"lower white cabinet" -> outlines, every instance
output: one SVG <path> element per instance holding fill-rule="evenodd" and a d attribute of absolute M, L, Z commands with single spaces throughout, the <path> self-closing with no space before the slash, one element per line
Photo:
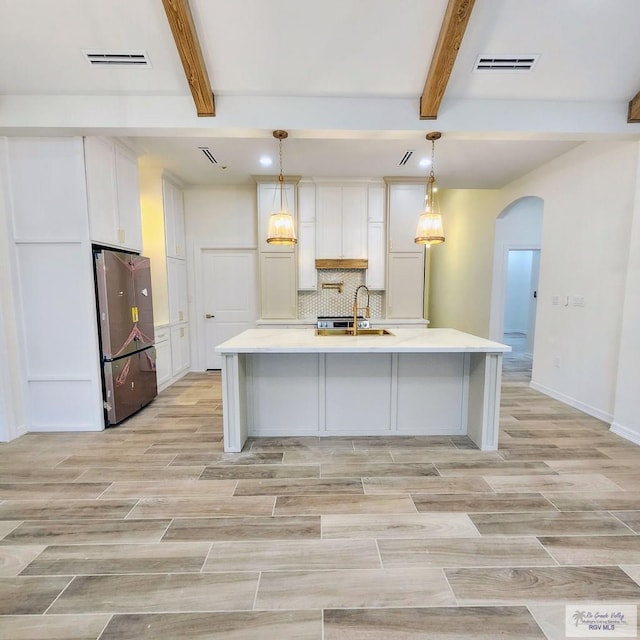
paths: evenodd
<path fill-rule="evenodd" d="M 190 354 L 189 325 L 184 325 L 171 326 L 171 349 L 172 375 L 176 376 L 187 370 L 190 366 Z"/>
<path fill-rule="evenodd" d="M 261 253 L 260 261 L 261 319 L 295 319 L 297 315 L 296 259 L 296 255 L 292 253 Z"/>
<path fill-rule="evenodd" d="M 387 295 L 386 299 L 387 307 L 386 319 L 419 319 L 424 318 L 424 282 L 425 260 L 424 252 L 420 253 L 390 253 L 388 257 L 387 286 Z"/>
<path fill-rule="evenodd" d="M 167 326 L 162 328 L 156 328 L 155 333 L 156 365 L 156 373 L 158 390 L 160 391 L 166 387 L 171 382 L 172 376 L 172 359 L 170 335 L 170 330 Z"/>

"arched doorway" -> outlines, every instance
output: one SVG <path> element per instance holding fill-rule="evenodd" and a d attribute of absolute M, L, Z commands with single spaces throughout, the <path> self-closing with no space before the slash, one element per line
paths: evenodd
<path fill-rule="evenodd" d="M 513 353 L 505 358 L 505 366 L 512 366 L 530 379 L 534 349 L 538 270 L 542 238 L 543 200 L 536 196 L 526 196 L 511 203 L 497 216 L 495 232 L 490 332 L 491 339 L 512 345 Z"/>

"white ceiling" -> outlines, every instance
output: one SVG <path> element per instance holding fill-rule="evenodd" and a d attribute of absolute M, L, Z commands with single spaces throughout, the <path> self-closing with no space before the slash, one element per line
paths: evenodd
<path fill-rule="evenodd" d="M 627 102 L 640 90 L 640 1 L 627 0 L 477 0 L 436 122 L 418 119 L 419 101 L 447 0 L 190 0 L 191 7 L 216 101 L 216 118 L 197 118 L 161 0 L 0 0 L 0 134 L 31 134 L 106 133 L 128 139 L 141 155 L 144 166 L 165 167 L 189 184 L 247 183 L 252 175 L 277 173 L 277 145 L 270 132 L 275 128 L 289 129 L 290 137 L 284 144 L 284 172 L 309 177 L 417 176 L 427 173 L 417 162 L 431 153 L 424 132 L 441 129 L 443 137 L 436 145 L 436 174 L 443 187 L 493 188 L 501 186 L 585 141 L 600 136 L 639 139 L 640 125 L 626 123 Z M 91 68 L 81 53 L 85 49 L 145 50 L 152 63 L 151 69 Z M 474 72 L 477 55 L 539 54 L 539 61 L 532 72 Z M 197 148 L 208 145 L 219 164 L 213 166 Z M 276 165 L 264 168 L 257 162 L 263 154 L 276 158 Z M 406 166 L 397 164 L 407 150 L 415 151 Z"/>

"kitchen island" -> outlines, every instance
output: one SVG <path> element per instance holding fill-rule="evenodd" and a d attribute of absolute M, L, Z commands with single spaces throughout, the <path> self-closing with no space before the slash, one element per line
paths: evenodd
<path fill-rule="evenodd" d="M 248 437 L 285 436 L 385 436 L 467 435 L 482 450 L 497 450 L 502 353 L 512 350 L 509 346 L 452 329 L 394 328 L 391 335 L 316 335 L 314 329 L 250 329 L 217 346 L 216 351 L 222 355 L 224 446 L 225 452 L 240 452 Z"/>

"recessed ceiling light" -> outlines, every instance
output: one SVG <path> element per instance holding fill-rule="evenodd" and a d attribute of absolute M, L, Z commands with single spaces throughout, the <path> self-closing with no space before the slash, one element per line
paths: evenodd
<path fill-rule="evenodd" d="M 419 162 L 419 166 L 424 168 L 430 166 L 431 162 L 430 158 L 426 157 L 424 158 L 422 158 Z"/>
<path fill-rule="evenodd" d="M 266 156 L 262 156 L 259 160 L 259 163 L 263 166 L 267 167 L 272 165 L 273 161 L 271 157 Z"/>

